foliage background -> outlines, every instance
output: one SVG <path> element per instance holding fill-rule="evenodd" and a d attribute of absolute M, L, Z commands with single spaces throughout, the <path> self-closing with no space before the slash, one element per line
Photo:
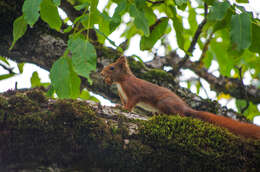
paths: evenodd
<path fill-rule="evenodd" d="M 16 43 L 32 28 L 40 21 L 47 23 L 49 28 L 54 31 L 68 36 L 67 47 L 63 54 L 53 65 L 50 71 L 51 84 L 42 82 L 36 72 L 31 77 L 31 86 L 49 86 L 49 97 L 55 93 L 61 98 L 75 98 L 96 99 L 85 90 L 80 90 L 81 80 L 79 76 L 87 78 L 90 85 L 92 81 L 90 75 L 91 71 L 96 71 L 96 50 L 98 44 L 111 46 L 119 52 L 141 59 L 146 59 L 143 54 L 137 55 L 128 49 L 130 39 L 136 39 L 136 35 L 140 36 L 139 46 L 141 51 L 147 50 L 152 57 L 150 64 L 146 63 L 148 67 L 152 67 L 159 62 L 155 59 L 167 59 L 175 51 L 178 57 L 183 57 L 178 64 L 167 61 L 156 67 L 166 69 L 169 73 L 178 78 L 189 88 L 195 88 L 197 93 L 205 92 L 203 83 L 208 82 L 216 93 L 218 99 L 234 100 L 238 110 L 250 119 L 259 114 L 257 107 L 259 103 L 259 78 L 260 62 L 259 58 L 260 44 L 260 29 L 258 15 L 246 10 L 240 3 L 248 4 L 246 0 L 232 2 L 228 1 L 221 2 L 212 0 L 198 1 L 177 0 L 173 1 L 168 0 L 162 1 L 124 0 L 109 1 L 101 11 L 96 7 L 105 1 L 90 0 L 68 1 L 64 2 L 57 0 L 43 0 L 39 1 L 25 0 L 22 6 L 21 14 L 13 21 L 13 40 L 9 51 L 14 51 Z M 13 71 L 6 60 L 9 56 L 2 52 L 1 65 L 9 73 L 1 75 L 1 80 L 16 76 L 26 70 L 23 63 L 17 63 L 19 71 Z M 71 15 L 67 9 L 68 18 L 61 20 L 58 11 L 58 7 L 66 11 L 65 4 L 71 6 L 77 15 Z M 197 77 L 193 77 L 183 80 L 180 71 L 187 73 L 182 69 L 188 69 L 196 73 Z M 119 28 L 123 28 L 121 45 L 109 35 L 117 33 Z M 214 63 L 220 66 L 213 72 L 207 69 Z M 220 84 L 220 86 L 215 82 L 211 82 L 210 77 L 215 76 Z M 247 76 L 247 84 L 242 80 Z M 66 25 L 71 21 L 74 25 Z M 95 31 L 94 37 L 89 35 Z M 191 67 L 187 66 L 191 62 Z"/>

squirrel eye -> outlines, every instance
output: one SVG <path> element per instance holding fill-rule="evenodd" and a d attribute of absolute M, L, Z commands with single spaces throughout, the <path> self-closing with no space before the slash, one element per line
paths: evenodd
<path fill-rule="evenodd" d="M 110 67 L 110 70 L 114 70 L 114 67 Z"/>

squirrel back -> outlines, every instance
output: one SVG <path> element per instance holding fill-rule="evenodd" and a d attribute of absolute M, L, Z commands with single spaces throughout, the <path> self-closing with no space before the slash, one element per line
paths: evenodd
<path fill-rule="evenodd" d="M 189 116 L 200 119 L 207 122 L 226 128 L 230 131 L 238 135 L 251 138 L 260 139 L 260 127 L 252 124 L 240 122 L 234 120 L 226 117 L 220 116 L 207 112 L 197 111 L 189 107 L 183 100 L 170 90 L 166 88 L 156 85 L 144 80 L 138 78 L 134 76 L 129 67 L 127 61 L 125 57 L 121 57 L 113 63 L 107 66 L 102 70 L 101 74 L 104 78 L 105 82 L 110 85 L 114 83 L 117 85 L 119 95 L 124 108 L 131 111 L 134 106 L 139 106 L 149 111 L 157 112 L 172 115 L 178 114 L 184 116 Z"/>

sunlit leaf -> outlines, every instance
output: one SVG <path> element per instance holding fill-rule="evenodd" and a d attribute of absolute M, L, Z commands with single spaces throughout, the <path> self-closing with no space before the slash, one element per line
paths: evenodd
<path fill-rule="evenodd" d="M 143 31 L 145 36 L 149 36 L 149 34 L 150 34 L 148 21 L 145 16 L 143 12 L 139 10 L 133 5 L 131 5 L 129 9 L 130 15 L 135 18 L 134 21 L 135 24 L 137 28 Z"/>
<path fill-rule="evenodd" d="M 230 35 L 231 41 L 236 48 L 238 50 L 242 50 L 247 48 L 251 45 L 252 35 L 251 24 L 250 17 L 245 13 L 241 13 L 243 14 L 237 14 L 232 16 L 231 23 L 231 28 Z"/>
<path fill-rule="evenodd" d="M 225 1 L 221 2 L 215 1 L 215 2 L 211 8 L 209 13 L 208 16 L 208 20 L 211 21 L 219 21 L 223 20 L 227 12 L 230 7 L 230 5 L 228 1 Z"/>
<path fill-rule="evenodd" d="M 140 49 L 143 50 L 148 50 L 152 48 L 157 41 L 158 40 L 163 36 L 166 29 L 168 25 L 168 18 L 165 17 L 158 20 L 155 24 L 150 27 L 150 33 L 149 37 L 142 36 L 140 43 Z"/>
<path fill-rule="evenodd" d="M 25 33 L 27 29 L 27 24 L 25 20 L 24 21 L 24 16 L 21 16 L 19 17 L 14 21 L 13 26 L 13 41 L 11 46 L 10 49 L 12 49 L 18 39 L 20 39 Z"/>
<path fill-rule="evenodd" d="M 259 53 L 260 55 L 260 25 L 258 25 L 254 23 L 252 23 L 252 42 L 250 47 L 249 48 L 250 51 Z"/>
<path fill-rule="evenodd" d="M 84 89 L 84 90 L 81 91 L 80 98 L 85 100 L 89 100 L 97 102 L 101 102 L 94 96 L 91 96 L 89 92 L 88 91 Z"/>
<path fill-rule="evenodd" d="M 55 5 L 51 0 L 43 0 L 43 2 L 41 4 L 40 9 L 41 19 L 47 23 L 48 23 L 50 27 L 59 31 L 62 24 L 62 22 L 59 15 L 58 10 L 58 9 Z"/>
<path fill-rule="evenodd" d="M 91 72 L 96 70 L 96 51 L 94 47 L 91 43 L 86 40 L 83 39 L 79 37 L 75 39 L 73 38 L 72 38 L 69 40 L 68 45 L 69 50 L 72 52 L 72 63 L 76 73 L 84 77 L 86 77 L 91 83 L 91 79 L 89 75 Z"/>
<path fill-rule="evenodd" d="M 23 72 L 24 63 L 18 63 L 17 66 L 20 73 L 24 73 Z"/>
<path fill-rule="evenodd" d="M 5 64 L 10 65 L 8 61 L 5 57 L 0 56 L 0 61 L 4 62 Z"/>
<path fill-rule="evenodd" d="M 81 4 L 73 7 L 75 8 L 75 9 L 79 11 L 81 10 L 89 7 L 89 3 L 87 2 Z"/>
<path fill-rule="evenodd" d="M 52 0 L 55 5 L 55 6 L 59 6 L 61 2 L 60 1 L 62 0 Z"/>
<path fill-rule="evenodd" d="M 177 14 L 175 7 L 171 7 L 172 15 L 173 26 L 175 30 L 176 35 L 177 43 L 180 49 L 184 50 L 184 44 L 185 40 L 183 34 L 184 29 L 183 26 L 182 18 L 179 16 Z"/>
<path fill-rule="evenodd" d="M 41 81 L 37 72 L 35 72 L 37 71 L 33 72 L 30 80 L 31 82 L 31 86 L 32 88 L 36 87 L 41 86 Z"/>
<path fill-rule="evenodd" d="M 14 76 L 16 74 L 11 73 L 13 74 L 6 74 L 0 75 L 0 80 L 2 80 L 10 78 Z"/>
<path fill-rule="evenodd" d="M 71 59 L 70 59 L 66 57 L 62 57 L 56 61 L 53 65 L 50 72 L 50 77 L 52 84 L 53 87 L 56 92 L 57 95 L 61 98 L 76 98 L 79 96 L 80 92 L 80 79 L 74 71 L 73 71 Z"/>
<path fill-rule="evenodd" d="M 40 15 L 39 13 L 40 7 L 40 3 L 41 5 L 42 0 L 25 0 L 23 5 L 22 9 L 24 16 L 25 21 L 32 27 L 38 19 Z"/>

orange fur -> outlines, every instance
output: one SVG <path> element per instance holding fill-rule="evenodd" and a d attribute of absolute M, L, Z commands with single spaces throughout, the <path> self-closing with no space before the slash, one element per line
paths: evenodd
<path fill-rule="evenodd" d="M 116 62 L 111 64 L 107 66 L 102 70 L 101 74 L 105 79 L 106 84 L 110 84 L 114 83 L 117 84 L 119 95 L 122 103 L 125 109 L 131 111 L 135 105 L 143 107 L 145 109 L 167 114 L 179 114 L 183 116 L 191 116 L 214 124 L 228 129 L 230 131 L 238 135 L 250 138 L 260 139 L 260 127 L 252 124 L 240 122 L 234 120 L 226 117 L 216 115 L 208 112 L 198 111 L 191 108 L 179 97 L 174 93 L 168 89 L 151 83 L 144 80 L 138 78 L 133 75 L 128 65 L 127 61 L 125 57 L 120 57 Z"/>

